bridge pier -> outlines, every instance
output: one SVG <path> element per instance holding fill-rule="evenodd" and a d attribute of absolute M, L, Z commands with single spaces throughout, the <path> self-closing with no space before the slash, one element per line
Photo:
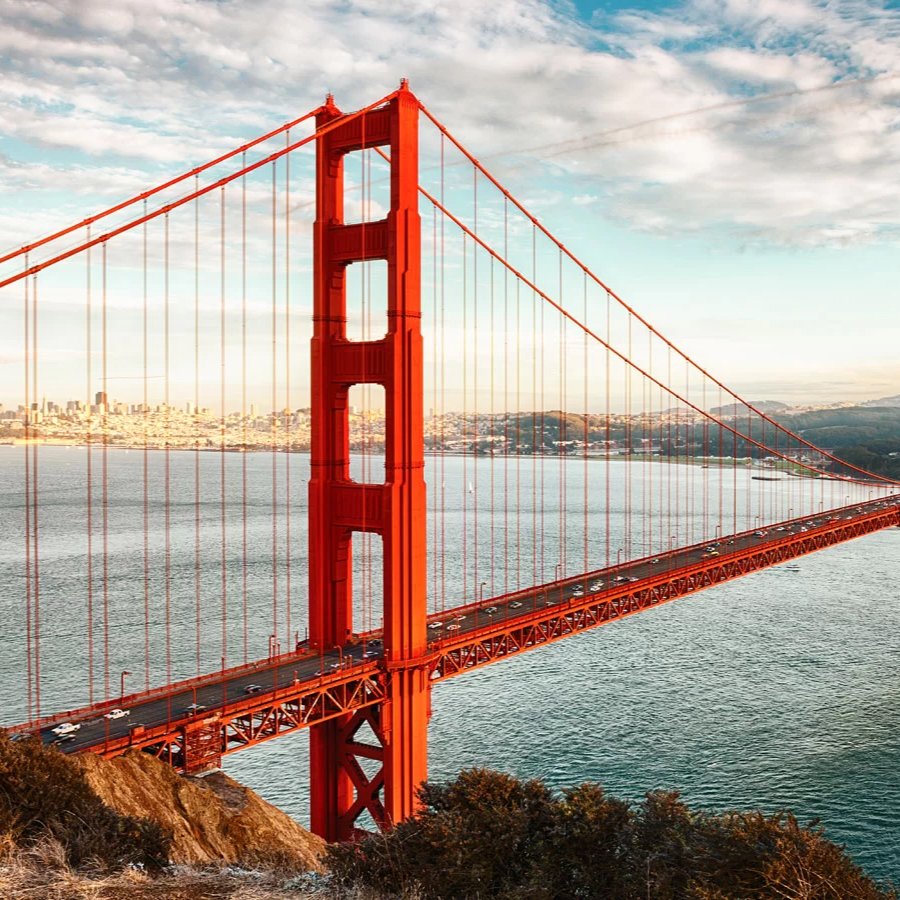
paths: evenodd
<path fill-rule="evenodd" d="M 388 104 L 341 123 L 342 114 L 329 99 L 316 118 L 321 134 L 317 143 L 317 215 L 314 232 L 314 330 L 311 349 L 312 381 L 312 439 L 309 499 L 310 645 L 325 651 L 344 644 L 352 633 L 352 533 L 371 532 L 383 537 L 383 595 L 386 698 L 379 706 L 311 727 L 311 822 L 313 830 L 329 841 L 352 839 L 360 816 L 366 811 L 380 828 L 402 820 L 416 808 L 416 790 L 427 775 L 427 733 L 430 681 L 421 661 L 426 651 L 426 519 L 423 423 L 423 374 L 420 291 L 420 222 L 418 212 L 418 101 L 404 83 Z M 385 483 L 361 484 L 350 480 L 348 392 L 352 384 L 381 384 L 385 391 Z M 390 156 L 390 209 L 385 220 L 345 225 L 343 206 L 343 160 L 346 153 L 386 145 Z M 351 263 L 377 259 L 387 261 L 387 321 L 383 340 L 353 342 L 346 338 L 346 268 Z M 381 768 L 369 778 L 359 760 L 380 760 Z M 378 745 L 362 743 L 357 737 L 366 724 Z"/>

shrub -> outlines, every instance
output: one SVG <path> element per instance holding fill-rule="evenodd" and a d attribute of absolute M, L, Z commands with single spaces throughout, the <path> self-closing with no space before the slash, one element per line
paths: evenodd
<path fill-rule="evenodd" d="M 897 900 L 893 890 L 880 888 L 847 857 L 842 848 L 828 841 L 815 823 L 804 829 L 789 812 L 766 816 L 758 812 L 717 814 L 690 810 L 675 792 L 652 792 L 638 806 L 607 796 L 599 785 L 585 784 L 556 796 L 540 781 L 523 781 L 501 773 L 478 769 L 465 771 L 447 785 L 427 784 L 420 790 L 421 811 L 392 831 L 329 849 L 329 866 L 338 883 L 394 895 L 417 889 L 424 898 L 527 898 L 531 900 L 573 900 L 579 898 L 626 900 L 764 900 L 771 897 L 810 900 Z"/>
<path fill-rule="evenodd" d="M 20 847 L 29 847 L 46 837 L 57 839 L 64 846 L 68 864 L 76 868 L 88 865 L 113 870 L 129 864 L 140 864 L 152 870 L 167 865 L 170 837 L 157 823 L 120 814 L 107 807 L 87 784 L 76 765 L 56 749 L 43 747 L 37 737 L 14 742 L 0 729 L 0 834 L 8 834 Z"/>

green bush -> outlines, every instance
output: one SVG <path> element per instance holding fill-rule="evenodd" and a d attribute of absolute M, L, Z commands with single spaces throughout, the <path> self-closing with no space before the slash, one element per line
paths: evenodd
<path fill-rule="evenodd" d="M 796 898 L 800 900 L 888 900 L 897 894 L 874 884 L 815 824 L 803 829 L 792 815 L 730 812 L 719 814 L 689 810 L 676 793 L 652 792 L 637 806 L 607 796 L 599 785 L 585 784 L 555 796 L 541 781 L 522 781 L 505 774 L 480 769 L 464 771 L 450 784 L 422 786 L 420 812 L 387 834 L 370 836 L 356 843 L 332 846 L 328 865 L 339 884 L 394 894 L 416 891 L 424 898 L 523 898 L 530 900 L 647 900 L 763 900 L 767 898 Z"/>
<path fill-rule="evenodd" d="M 8 834 L 21 847 L 31 846 L 45 836 L 54 837 L 65 847 L 68 864 L 77 868 L 88 865 L 113 870 L 129 864 L 141 864 L 152 871 L 167 865 L 171 838 L 159 825 L 151 821 L 122 815 L 108 808 L 87 784 L 77 766 L 57 749 L 46 748 L 35 738 L 14 742 L 0 729 L 0 834 Z"/>

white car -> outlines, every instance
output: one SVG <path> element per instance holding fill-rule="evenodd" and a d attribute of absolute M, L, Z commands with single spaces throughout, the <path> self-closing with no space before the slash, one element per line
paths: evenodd
<path fill-rule="evenodd" d="M 52 729 L 52 732 L 57 735 L 64 735 L 73 733 L 81 728 L 80 723 L 63 722 Z"/>
<path fill-rule="evenodd" d="M 522 607 L 523 606 L 522 602 L 518 601 L 514 601 L 510 603 L 509 604 L 509 608 L 512 609 L 517 609 Z"/>
<path fill-rule="evenodd" d="M 439 621 L 436 621 L 429 624 L 428 628 L 432 630 L 436 630 L 443 627 L 443 622 Z"/>
<path fill-rule="evenodd" d="M 104 715 L 104 719 L 105 718 L 109 720 L 114 720 L 122 718 L 130 715 L 130 710 L 124 710 L 120 708 L 114 708 Z"/>

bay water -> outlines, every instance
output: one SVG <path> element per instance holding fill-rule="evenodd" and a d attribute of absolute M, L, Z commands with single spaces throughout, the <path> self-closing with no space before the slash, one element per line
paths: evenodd
<path fill-rule="evenodd" d="M 900 530 L 892 529 L 777 567 L 436 685 L 429 739 L 430 777 L 448 779 L 463 767 L 486 766 L 544 780 L 556 788 L 594 780 L 616 795 L 637 801 L 650 789 L 677 789 L 691 805 L 712 809 L 792 809 L 803 822 L 815 819 L 874 877 L 900 879 Z M 89 679 L 95 699 L 151 684 L 240 661 L 265 656 L 273 633 L 282 650 L 305 631 L 307 458 L 298 454 L 168 454 L 117 449 L 92 454 L 91 586 L 94 644 L 93 670 L 87 664 L 86 448 L 39 448 L 41 712 L 72 708 L 87 701 Z M 631 556 L 689 536 L 690 522 L 681 523 L 683 534 L 655 536 L 639 516 L 626 516 L 625 461 L 585 474 L 575 465 L 567 473 L 543 462 L 540 476 L 546 519 L 538 529 L 533 461 L 466 460 L 448 457 L 427 463 L 430 496 L 444 501 L 429 517 L 429 603 L 432 610 L 504 591 L 515 567 L 520 585 L 554 576 L 557 566 L 578 573 L 582 547 L 593 565 L 627 547 Z M 27 719 L 24 457 L 23 448 L 0 446 L 0 725 Z M 225 758 L 225 770 L 304 823 L 308 817 L 308 738 L 300 732 Z M 357 616 L 361 624 L 377 628 L 377 552 L 373 547 L 369 569 L 357 572 Z M 719 476 L 695 466 L 676 466 L 683 486 Z M 481 531 L 471 531 L 472 486 L 480 493 Z M 752 486 L 727 484 L 727 496 L 745 490 L 749 521 L 753 521 Z M 631 469 L 631 477 L 661 478 L 659 465 Z M 606 506 L 604 492 L 611 492 L 609 526 L 589 510 Z M 561 548 L 567 516 L 578 535 Z M 509 533 L 510 516 L 521 516 L 521 527 Z M 106 468 L 105 540 L 102 471 Z M 164 640 L 167 606 L 172 636 Z M 105 608 L 110 640 L 102 640 Z M 146 600 L 151 625 L 143 627 Z M 196 631 L 197 612 L 207 627 Z"/>

